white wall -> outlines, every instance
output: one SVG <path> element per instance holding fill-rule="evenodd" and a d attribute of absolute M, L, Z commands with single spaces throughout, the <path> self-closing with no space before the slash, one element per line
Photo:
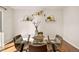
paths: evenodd
<path fill-rule="evenodd" d="M 47 8 L 49 9 L 44 9 L 44 10 L 47 16 L 48 15 L 54 15 L 56 19 L 56 22 L 46 23 L 44 20 L 46 19 L 42 17 L 39 19 L 42 20 L 42 21 L 39 26 L 38 30 L 41 31 L 43 31 L 45 35 L 49 35 L 51 33 L 52 34 L 56 34 L 57 33 L 61 35 L 62 35 L 63 27 L 63 23 L 62 14 L 62 10 L 60 9 L 56 10 L 58 9 L 52 10 L 54 9 L 51 9 Z M 15 10 L 15 22 L 14 20 L 15 24 L 14 23 L 15 27 L 14 25 L 15 29 L 14 32 L 15 32 L 14 36 L 15 35 L 20 33 L 24 35 L 22 36 L 25 36 L 30 33 L 31 35 L 34 34 L 35 29 L 33 24 L 30 22 L 24 22 L 22 21 L 25 15 L 27 16 L 32 14 L 32 13 L 37 11 L 35 10 L 41 10 L 41 8 L 36 8 L 32 9 L 34 8 L 30 9 L 26 8 L 28 9 L 23 10 L 25 9 L 19 10 Z"/>
<path fill-rule="evenodd" d="M 0 10 L 0 32 L 2 32 L 2 12 Z"/>
<path fill-rule="evenodd" d="M 63 11 L 64 15 L 63 13 L 64 18 L 63 16 L 64 22 L 64 39 L 71 44 L 76 47 L 79 48 L 79 7 L 68 7 L 64 8 L 64 13 Z"/>
<path fill-rule="evenodd" d="M 1 18 L 0 20 L 1 20 L 0 24 L 1 28 L 0 35 L 0 49 L 4 47 L 4 33 L 2 29 L 3 27 L 3 22 L 2 24 L 3 20 L 3 14 L 4 10 L 1 8 L 0 7 L 1 16 L 0 14 Z"/>
<path fill-rule="evenodd" d="M 79 15 L 78 17 L 79 13 L 79 7 L 65 7 L 62 11 L 61 7 L 60 9 L 54 9 L 50 8 L 52 9 L 48 8 L 44 9 L 44 10 L 47 16 L 48 15 L 54 15 L 56 19 L 56 22 L 46 23 L 44 20 L 46 19 L 42 17 L 38 19 L 43 21 L 40 23 L 42 24 L 40 24 L 38 29 L 39 31 L 43 31 L 45 35 L 50 35 L 50 33 L 56 35 L 54 34 L 58 34 L 62 36 L 63 36 L 64 40 L 65 40 L 74 46 L 78 48 L 79 48 L 79 35 L 78 37 L 79 33 L 78 34 L 79 30 Z M 33 35 L 35 30 L 35 29 L 34 25 L 30 22 L 24 22 L 22 21 L 25 15 L 26 16 L 31 15 L 33 13 L 39 10 L 41 10 L 41 8 L 37 7 L 33 8 L 35 7 L 28 9 L 27 7 L 24 11 L 24 9 L 18 10 L 19 9 L 15 10 L 14 10 L 8 7 L 6 7 L 7 9 L 7 11 L 3 11 L 3 21 L 2 19 L 3 23 L 3 27 L 2 25 L 3 29 L 2 31 L 4 32 L 4 41 L 5 43 L 9 42 L 12 38 L 14 36 L 17 34 L 20 34 L 20 32 L 23 36 L 24 37 L 28 36 L 26 35 L 29 34 Z"/>
<path fill-rule="evenodd" d="M 79 16 L 79 7 L 65 7 L 63 11 L 60 7 L 60 9 L 51 9 L 53 8 L 49 9 L 51 8 L 44 9 L 44 10 L 47 16 L 48 15 L 54 15 L 56 19 L 56 22 L 46 23 L 44 20 L 46 19 L 42 17 L 38 19 L 43 21 L 40 23 L 42 24 L 40 24 L 38 29 L 39 31 L 43 31 L 45 35 L 50 35 L 50 33 L 56 35 L 54 34 L 58 34 L 62 36 L 63 36 L 64 40 L 65 40 L 74 46 L 78 48 L 79 48 L 79 39 L 78 41 L 79 37 L 78 35 L 79 29 L 79 19 L 78 21 L 79 17 L 78 14 Z M 3 30 L 5 37 L 4 36 L 5 40 L 5 43 L 11 40 L 12 36 L 16 36 L 14 35 L 19 34 L 21 33 L 23 36 L 24 37 L 28 36 L 26 35 L 29 34 L 33 35 L 35 30 L 35 29 L 34 25 L 30 22 L 24 22 L 22 21 L 25 15 L 26 16 L 31 15 L 33 13 L 39 10 L 41 10 L 41 8 L 37 7 L 33 8 L 35 7 L 28 9 L 27 7 L 24 11 L 24 9 L 18 10 L 18 9 L 14 11 L 13 9 L 7 7 L 8 10 L 6 11 L 4 11 L 4 14 L 3 18 L 4 16 L 3 20 L 4 18 L 3 23 Z"/>
<path fill-rule="evenodd" d="M 11 39 L 12 41 L 13 31 L 13 18 L 14 12 L 13 14 L 13 9 L 9 8 L 10 7 L 6 7 L 7 9 L 8 10 L 4 10 L 3 13 L 3 30 L 2 30 L 4 33 L 4 44 L 10 41 Z"/>

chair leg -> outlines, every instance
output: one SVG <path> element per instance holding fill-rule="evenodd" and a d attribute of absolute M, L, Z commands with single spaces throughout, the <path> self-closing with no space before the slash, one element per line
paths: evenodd
<path fill-rule="evenodd" d="M 21 51 L 22 53 L 24 46 L 24 42 L 21 47 L 20 53 Z"/>
<path fill-rule="evenodd" d="M 55 46 L 56 45 L 52 44 L 53 51 L 56 52 Z"/>

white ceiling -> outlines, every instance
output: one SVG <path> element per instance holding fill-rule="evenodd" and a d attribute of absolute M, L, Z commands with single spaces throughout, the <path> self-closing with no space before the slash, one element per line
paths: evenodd
<path fill-rule="evenodd" d="M 9 7 L 16 10 L 20 9 L 18 10 L 25 9 L 36 9 L 34 8 L 41 9 L 59 9 L 64 7 L 62 6 L 11 6 Z"/>

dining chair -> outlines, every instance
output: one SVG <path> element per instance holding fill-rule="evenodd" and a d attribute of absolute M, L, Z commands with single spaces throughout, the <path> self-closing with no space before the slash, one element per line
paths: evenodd
<path fill-rule="evenodd" d="M 56 48 L 54 43 L 52 43 L 53 52 L 56 52 Z"/>
<path fill-rule="evenodd" d="M 59 50 L 62 46 L 63 42 L 63 38 L 59 35 L 57 34 L 55 37 L 56 44 L 55 45 L 57 51 L 59 51 Z"/>
<path fill-rule="evenodd" d="M 32 35 L 28 35 L 27 41 L 26 41 L 22 47 L 23 47 L 23 51 L 26 51 L 27 52 L 28 47 L 30 43 L 30 36 Z"/>
<path fill-rule="evenodd" d="M 27 41 L 29 44 L 30 40 L 29 42 L 30 39 L 30 36 L 32 35 L 28 35 Z"/>
<path fill-rule="evenodd" d="M 51 42 L 49 35 L 47 36 L 48 38 L 48 43 L 52 43 Z"/>
<path fill-rule="evenodd" d="M 24 47 L 24 43 L 22 43 L 21 46 L 20 52 L 22 52 Z"/>
<path fill-rule="evenodd" d="M 39 45 L 41 46 L 35 45 L 29 45 L 29 52 L 47 52 L 47 45 Z"/>
<path fill-rule="evenodd" d="M 55 44 L 51 42 L 49 35 L 48 36 L 48 44 L 51 44 L 52 46 L 53 52 L 56 52 Z"/>
<path fill-rule="evenodd" d="M 21 35 L 21 34 L 17 35 L 13 38 L 13 39 L 15 47 L 17 50 L 17 51 L 22 52 L 23 48 L 22 48 L 24 45 L 23 39 Z"/>

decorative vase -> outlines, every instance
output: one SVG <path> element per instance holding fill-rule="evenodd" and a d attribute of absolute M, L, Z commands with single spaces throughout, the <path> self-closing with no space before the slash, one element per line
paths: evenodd
<path fill-rule="evenodd" d="M 35 36 L 39 35 L 38 34 L 38 26 L 35 26 Z"/>

